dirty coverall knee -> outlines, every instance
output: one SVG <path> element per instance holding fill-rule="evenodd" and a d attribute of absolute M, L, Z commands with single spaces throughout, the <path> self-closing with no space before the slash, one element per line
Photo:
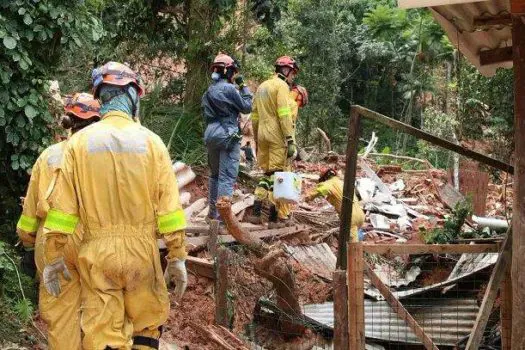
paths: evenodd
<path fill-rule="evenodd" d="M 169 309 L 169 299 L 160 264 L 159 253 L 153 233 L 147 237 L 132 234 L 134 229 L 130 228 L 126 231 L 114 235 L 90 239 L 82 245 L 79 254 L 79 267 L 83 285 L 82 294 L 82 328 L 85 334 L 83 344 L 85 350 L 102 350 L 107 346 L 118 349 L 132 349 L 132 343 L 132 337 L 141 336 L 157 339 L 160 335 L 160 328 L 167 320 Z M 140 349 L 136 345 L 133 349 Z"/>
<path fill-rule="evenodd" d="M 209 189 L 209 212 L 208 216 L 213 219 L 218 217 L 216 206 L 217 199 L 223 196 L 230 197 L 232 196 L 235 183 L 237 178 L 240 160 L 240 142 L 233 142 L 229 147 L 211 142 L 207 144 L 208 154 L 208 162 L 210 170 Z"/>

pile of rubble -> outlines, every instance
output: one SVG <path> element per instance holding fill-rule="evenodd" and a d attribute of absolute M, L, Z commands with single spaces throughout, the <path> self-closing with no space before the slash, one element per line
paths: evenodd
<path fill-rule="evenodd" d="M 315 319 L 323 312 L 329 309 L 332 296 L 332 273 L 335 269 L 339 220 L 336 211 L 321 198 L 309 203 L 300 202 L 294 210 L 295 226 L 270 230 L 263 226 L 242 222 L 254 203 L 253 188 L 237 188 L 231 204 L 232 221 L 240 222 L 238 229 L 245 235 L 267 248 L 266 254 L 260 254 L 239 239 L 238 232 L 226 231 L 213 232 L 207 222 L 207 180 L 204 172 L 176 162 L 175 168 L 188 221 L 187 242 L 190 255 L 186 263 L 190 274 L 187 291 L 180 305 L 173 307 L 163 339 L 169 343 L 201 349 L 248 349 L 255 343 L 269 349 L 283 348 L 283 342 L 301 344 L 306 349 L 324 343 L 323 336 L 329 335 L 334 325 L 324 319 Z M 356 190 L 366 215 L 364 240 L 366 244 L 388 243 L 409 244 L 424 243 L 424 233 L 443 226 L 446 218 L 452 215 L 455 204 L 465 198 L 451 186 L 446 172 L 428 167 L 424 170 L 404 170 L 396 164 L 379 165 L 372 161 L 360 159 Z M 480 254 L 475 257 L 464 255 L 445 268 L 437 263 L 431 270 L 425 270 L 425 258 L 416 263 L 407 257 L 371 261 L 379 277 L 392 288 L 398 299 L 405 299 L 409 305 L 413 296 L 450 288 L 465 278 L 486 270 L 494 265 L 498 254 Z M 266 322 L 268 314 L 278 314 L 279 295 L 270 279 L 266 279 L 257 266 L 277 249 L 285 253 L 277 253 L 280 264 L 286 264 L 293 274 L 296 299 L 308 321 L 299 336 L 283 334 L 277 322 Z M 228 308 L 230 329 L 213 325 L 216 312 L 216 284 L 217 272 L 214 267 L 217 246 L 228 246 L 230 253 L 229 285 L 228 294 L 232 305 Z M 488 184 L 487 213 L 501 220 L 512 200 L 512 185 Z M 342 157 L 335 156 L 322 163 L 297 162 L 296 167 L 303 177 L 303 195 L 315 187 L 321 167 L 328 165 L 344 169 Z M 385 307 L 380 293 L 368 284 L 365 291 L 368 308 Z M 367 326 L 367 335 L 380 341 L 400 341 Z M 469 315 L 477 310 L 476 299 L 461 300 L 469 305 Z M 256 178 L 257 172 L 243 173 L 241 178 Z M 466 225 L 476 229 L 476 224 L 469 220 Z M 453 307 L 445 301 L 445 305 L 434 305 L 442 308 Z M 458 330 L 457 337 L 463 334 Z"/>

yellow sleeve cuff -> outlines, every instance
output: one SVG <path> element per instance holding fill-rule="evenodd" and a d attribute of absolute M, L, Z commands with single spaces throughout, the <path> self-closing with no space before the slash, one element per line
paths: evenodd
<path fill-rule="evenodd" d="M 184 212 L 182 209 L 175 211 L 165 215 L 162 215 L 157 218 L 158 230 L 160 234 L 165 234 L 183 230 L 186 228 L 186 221 Z"/>
<path fill-rule="evenodd" d="M 73 234 L 79 220 L 79 217 L 75 215 L 65 213 L 59 210 L 55 209 L 50 209 L 47 215 L 46 220 L 44 226 L 47 230 L 55 231 L 66 234 Z"/>
<path fill-rule="evenodd" d="M 22 214 L 19 219 L 19 220 L 17 224 L 17 228 L 26 232 L 27 233 L 33 233 L 37 231 L 38 230 L 39 222 L 38 218 L 34 217 L 30 217 Z"/>

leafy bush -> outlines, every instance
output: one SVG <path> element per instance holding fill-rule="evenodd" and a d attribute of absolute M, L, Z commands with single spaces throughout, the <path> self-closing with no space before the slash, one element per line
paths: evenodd
<path fill-rule="evenodd" d="M 427 244 L 444 244 L 449 243 L 462 236 L 462 232 L 461 230 L 466 220 L 472 213 L 472 205 L 471 200 L 467 199 L 457 203 L 453 211 L 453 214 L 448 218 L 446 220 L 443 228 L 437 228 L 425 234 L 424 239 Z"/>

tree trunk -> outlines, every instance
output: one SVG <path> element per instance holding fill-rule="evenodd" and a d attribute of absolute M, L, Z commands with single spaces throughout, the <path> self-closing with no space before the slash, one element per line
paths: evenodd
<path fill-rule="evenodd" d="M 218 20 L 218 16 L 217 11 L 210 6 L 208 1 L 204 0 L 193 0 L 185 2 L 188 7 L 188 27 L 187 31 L 188 37 L 188 46 L 185 58 L 187 71 L 184 101 L 186 111 L 193 112 L 198 112 L 200 109 L 202 95 L 206 89 L 209 79 L 208 80 L 209 65 L 213 57 L 212 44 L 215 38 L 215 25 Z"/>

